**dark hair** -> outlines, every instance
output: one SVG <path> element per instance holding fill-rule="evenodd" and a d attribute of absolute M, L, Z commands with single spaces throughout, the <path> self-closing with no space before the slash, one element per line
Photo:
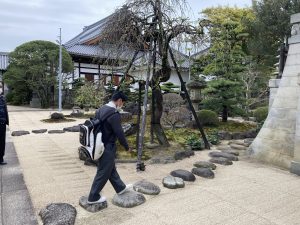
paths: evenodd
<path fill-rule="evenodd" d="M 111 99 L 114 101 L 117 101 L 118 99 L 122 99 L 122 101 L 127 101 L 128 99 L 128 97 L 121 91 L 115 91 L 117 92 L 113 92 L 115 93 L 113 94 Z"/>

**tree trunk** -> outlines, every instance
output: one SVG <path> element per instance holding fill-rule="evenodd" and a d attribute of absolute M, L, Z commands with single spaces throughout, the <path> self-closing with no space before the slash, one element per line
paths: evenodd
<path fill-rule="evenodd" d="M 228 107 L 225 105 L 223 105 L 222 116 L 222 122 L 227 122 L 228 118 Z"/>
<path fill-rule="evenodd" d="M 163 98 L 160 87 L 159 85 L 155 87 L 151 87 L 153 88 L 152 90 L 154 109 L 152 125 L 153 126 L 153 130 L 158 140 L 160 145 L 166 146 L 170 146 L 170 145 L 165 134 L 163 129 L 160 123 L 161 118 L 163 111 Z"/>
<path fill-rule="evenodd" d="M 142 162 L 142 153 L 143 149 L 144 137 L 146 126 L 146 114 L 147 110 L 148 94 L 149 83 L 151 71 L 152 55 L 152 54 L 149 50 L 148 56 L 149 54 L 148 61 L 149 59 L 148 64 L 147 75 L 146 79 L 145 92 L 143 104 L 143 110 L 141 127 L 140 129 L 138 142 L 137 157 L 137 171 L 141 171 L 142 169 L 141 167 L 143 163 Z M 152 44 L 150 41 L 150 51 L 152 48 Z"/>
<path fill-rule="evenodd" d="M 142 94 L 141 90 L 142 92 L 142 84 L 140 80 L 139 83 L 139 91 L 138 106 L 137 124 L 137 128 L 136 141 L 136 149 L 138 149 L 139 138 L 140 128 L 140 122 L 141 108 Z"/>

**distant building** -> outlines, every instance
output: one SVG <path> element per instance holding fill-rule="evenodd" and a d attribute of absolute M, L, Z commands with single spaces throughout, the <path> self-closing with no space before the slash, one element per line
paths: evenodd
<path fill-rule="evenodd" d="M 3 92 L 6 93 L 8 90 L 6 86 L 3 81 L 3 75 L 6 71 L 9 64 L 9 53 L 7 52 L 0 52 L 0 81 L 1 87 Z"/>

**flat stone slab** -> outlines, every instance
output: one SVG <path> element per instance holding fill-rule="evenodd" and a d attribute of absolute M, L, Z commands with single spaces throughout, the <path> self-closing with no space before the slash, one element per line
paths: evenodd
<path fill-rule="evenodd" d="M 152 183 L 145 180 L 142 180 L 137 182 L 133 185 L 133 189 L 138 192 L 145 194 L 152 195 L 158 195 L 160 192 L 160 188 L 156 185 Z"/>
<path fill-rule="evenodd" d="M 219 150 L 229 150 L 232 148 L 228 145 L 220 145 L 215 147 Z"/>
<path fill-rule="evenodd" d="M 14 136 L 21 136 L 30 134 L 30 132 L 28 131 L 21 130 L 19 131 L 13 131 L 11 135 Z"/>
<path fill-rule="evenodd" d="M 221 157 L 212 157 L 209 161 L 213 163 L 224 165 L 231 165 L 233 164 L 232 161 L 229 160 L 229 159 Z"/>
<path fill-rule="evenodd" d="M 143 194 L 142 194 L 138 192 L 128 190 L 122 194 L 121 195 L 115 194 L 112 200 L 112 203 L 115 205 L 125 208 L 130 208 L 143 204 L 146 200 Z"/>
<path fill-rule="evenodd" d="M 216 168 L 216 165 L 213 163 L 205 161 L 197 161 L 199 162 L 195 162 L 193 165 L 198 168 L 209 168 L 213 170 L 217 169 Z"/>
<path fill-rule="evenodd" d="M 65 133 L 65 131 L 63 130 L 49 130 L 48 133 L 51 134 L 58 134 Z"/>
<path fill-rule="evenodd" d="M 163 178 L 162 182 L 164 187 L 171 189 L 184 188 L 185 184 L 183 179 L 181 178 L 170 176 L 166 176 L 168 177 Z"/>
<path fill-rule="evenodd" d="M 230 140 L 228 144 L 235 144 L 240 145 L 244 145 L 244 140 L 231 140 L 231 142 Z"/>
<path fill-rule="evenodd" d="M 44 225 L 74 225 L 77 213 L 76 209 L 73 206 L 66 203 L 56 203 L 54 204 L 50 204 L 46 206 L 46 208 L 41 210 L 39 214 L 42 220 Z"/>
<path fill-rule="evenodd" d="M 63 128 L 63 131 L 70 132 L 79 132 L 80 130 L 80 126 L 78 125 L 75 126 Z"/>
<path fill-rule="evenodd" d="M 214 177 L 214 172 L 209 168 L 193 168 L 192 171 L 192 173 L 198 176 L 206 178 L 213 179 Z"/>
<path fill-rule="evenodd" d="M 241 155 L 240 154 L 240 151 L 234 150 L 221 150 L 221 152 L 231 154 L 237 156 Z"/>
<path fill-rule="evenodd" d="M 47 131 L 47 129 L 39 129 L 37 130 L 32 130 L 32 133 L 39 134 L 48 132 Z"/>
<path fill-rule="evenodd" d="M 242 145 L 234 144 L 230 144 L 230 146 L 232 149 L 241 150 L 245 150 L 248 148 L 246 146 Z"/>
<path fill-rule="evenodd" d="M 107 208 L 107 201 L 103 202 L 104 203 L 93 204 L 89 204 L 87 203 L 88 197 L 89 196 L 82 196 L 79 200 L 79 205 L 85 209 L 86 210 L 93 213 L 100 211 L 106 208 Z"/>
<path fill-rule="evenodd" d="M 190 158 L 188 157 L 193 156 L 195 155 L 194 151 L 190 150 L 183 150 L 185 151 L 180 151 L 175 153 L 174 155 L 174 159 L 177 160 L 181 160 L 185 158 Z"/>
<path fill-rule="evenodd" d="M 214 151 L 212 152 L 210 152 L 209 155 L 211 157 L 221 157 L 226 158 L 232 161 L 238 161 L 238 157 L 232 154 L 222 152 Z"/>
<path fill-rule="evenodd" d="M 180 170 L 175 170 L 170 173 L 172 176 L 181 178 L 185 181 L 190 181 L 192 182 L 196 180 L 196 178 L 193 173 L 190 172 L 190 171 L 179 169 Z"/>

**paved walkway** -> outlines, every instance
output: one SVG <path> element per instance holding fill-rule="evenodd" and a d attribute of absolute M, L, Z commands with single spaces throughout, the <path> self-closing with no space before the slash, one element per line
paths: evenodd
<path fill-rule="evenodd" d="M 7 131 L 7 136 L 6 151 L 5 160 L 9 163 L 4 166 L 0 166 L 0 179 L 1 183 L 0 190 L 1 195 L 0 202 L 0 224 L 7 225 L 38 225 L 37 220 L 34 212 L 29 194 L 26 186 L 24 182 L 22 170 L 19 163 L 11 137 L 9 131 Z"/>
<path fill-rule="evenodd" d="M 136 173 L 134 164 L 118 164 L 118 170 L 123 180 L 127 183 L 133 183 L 141 179 L 146 179 L 160 186 L 162 191 L 159 196 L 146 196 L 147 200 L 145 204 L 131 209 L 125 209 L 114 206 L 111 202 L 114 192 L 112 187 L 109 183 L 102 192 L 108 199 L 109 207 L 101 212 L 92 214 L 82 209 L 78 204 L 79 197 L 88 193 L 96 170 L 95 167 L 84 166 L 78 158 L 78 133 L 50 134 L 34 134 L 18 137 L 13 137 L 15 148 L 23 171 L 24 177 L 33 205 L 36 217 L 41 225 L 41 222 L 37 213 L 49 203 L 64 202 L 71 204 L 76 207 L 78 213 L 75 225 L 113 225 L 117 224 L 128 225 L 152 224 L 173 225 L 192 224 L 215 225 L 300 225 L 300 177 L 283 170 L 243 160 L 236 162 L 231 166 L 219 166 L 215 172 L 215 179 L 211 180 L 197 177 L 196 181 L 192 183 L 186 183 L 185 189 L 173 190 L 164 188 L 161 183 L 162 179 L 174 169 L 184 169 L 191 170 L 195 161 L 209 159 L 208 151 L 196 152 L 195 156 L 172 164 L 160 165 L 147 165 L 146 172 Z M 48 111 L 30 111 L 25 109 L 9 107 L 11 122 L 11 130 L 53 129 L 59 129 L 77 124 L 83 120 L 60 124 L 46 124 L 39 121 L 50 116 Z"/>

